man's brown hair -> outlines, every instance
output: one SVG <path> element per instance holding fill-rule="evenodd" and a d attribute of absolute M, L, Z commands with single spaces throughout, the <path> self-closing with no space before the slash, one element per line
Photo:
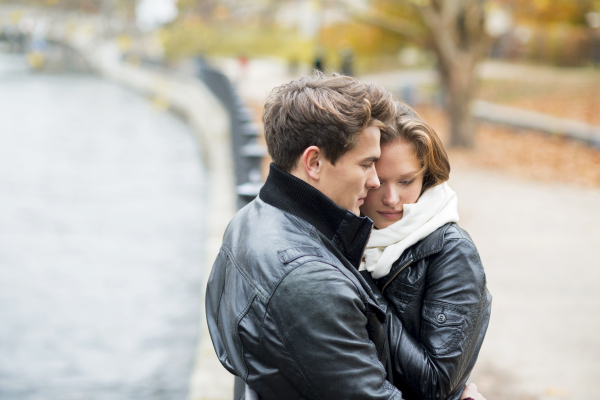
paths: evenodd
<path fill-rule="evenodd" d="M 442 142 L 433 128 L 426 123 L 424 121 L 417 112 L 405 104 L 398 101 L 396 103 L 396 114 L 393 123 L 389 125 L 387 131 L 382 131 L 380 143 L 382 147 L 397 140 L 404 140 L 412 145 L 414 151 L 417 158 L 421 163 L 421 169 L 417 175 L 423 174 L 423 184 L 421 194 L 427 189 L 442 183 L 449 179 L 450 169 L 450 163 Z"/>
<path fill-rule="evenodd" d="M 344 154 L 355 146 L 361 131 L 370 126 L 377 126 L 383 131 L 393 120 L 395 109 L 391 92 L 378 85 L 361 82 L 354 78 L 336 74 L 324 74 L 318 71 L 310 76 L 306 76 L 275 88 L 271 91 L 266 100 L 263 116 L 265 135 L 268 151 L 275 165 L 285 171 L 290 172 L 295 168 L 298 160 L 306 148 L 314 145 L 320 148 L 326 158 L 333 164 Z"/>

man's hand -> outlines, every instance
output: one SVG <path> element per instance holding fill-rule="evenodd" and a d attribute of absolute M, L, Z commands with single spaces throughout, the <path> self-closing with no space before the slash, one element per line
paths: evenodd
<path fill-rule="evenodd" d="M 476 385 L 472 383 L 466 386 L 462 394 L 460 399 L 462 400 L 467 398 L 471 398 L 475 400 L 486 400 L 484 396 L 478 392 Z"/>

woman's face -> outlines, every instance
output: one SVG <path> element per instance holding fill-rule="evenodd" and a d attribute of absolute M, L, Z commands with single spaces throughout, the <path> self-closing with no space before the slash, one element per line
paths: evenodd
<path fill-rule="evenodd" d="M 403 205 L 417 202 L 420 195 L 423 181 L 423 174 L 415 175 L 421 170 L 421 164 L 414 153 L 412 145 L 404 140 L 400 139 L 384 145 L 381 150 L 381 156 L 375 165 L 380 182 L 380 187 L 369 191 L 364 203 L 360 208 L 362 214 L 371 218 L 378 229 L 383 229 L 403 218 Z"/>

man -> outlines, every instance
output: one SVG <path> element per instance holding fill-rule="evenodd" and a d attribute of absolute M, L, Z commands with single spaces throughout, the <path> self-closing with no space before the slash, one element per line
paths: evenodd
<path fill-rule="evenodd" d="M 267 99 L 263 119 L 268 150 L 273 160 L 268 178 L 257 199 L 238 212 L 225 232 L 222 248 L 213 267 L 207 288 L 206 309 L 209 328 L 214 347 L 221 362 L 230 372 L 242 378 L 263 399 L 401 399 L 401 394 L 388 380 L 396 354 L 390 355 L 386 334 L 402 335 L 402 324 L 390 315 L 386 323 L 386 303 L 357 270 L 372 229 L 372 221 L 359 217 L 359 209 L 369 189 L 380 186 L 374 166 L 380 154 L 380 131 L 393 117 L 395 113 L 391 94 L 381 87 L 344 76 L 327 76 L 317 73 L 274 89 Z"/>

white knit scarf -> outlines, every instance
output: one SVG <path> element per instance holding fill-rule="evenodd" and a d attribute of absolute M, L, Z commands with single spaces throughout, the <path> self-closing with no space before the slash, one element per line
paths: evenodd
<path fill-rule="evenodd" d="M 360 270 L 368 270 L 374 279 L 378 279 L 388 274 L 392 265 L 406 249 L 427 236 L 446 223 L 459 221 L 456 193 L 445 182 L 426 190 L 414 204 L 404 204 L 403 209 L 403 218 L 385 229 L 374 229 L 366 248 L 364 261 L 361 263 Z"/>

